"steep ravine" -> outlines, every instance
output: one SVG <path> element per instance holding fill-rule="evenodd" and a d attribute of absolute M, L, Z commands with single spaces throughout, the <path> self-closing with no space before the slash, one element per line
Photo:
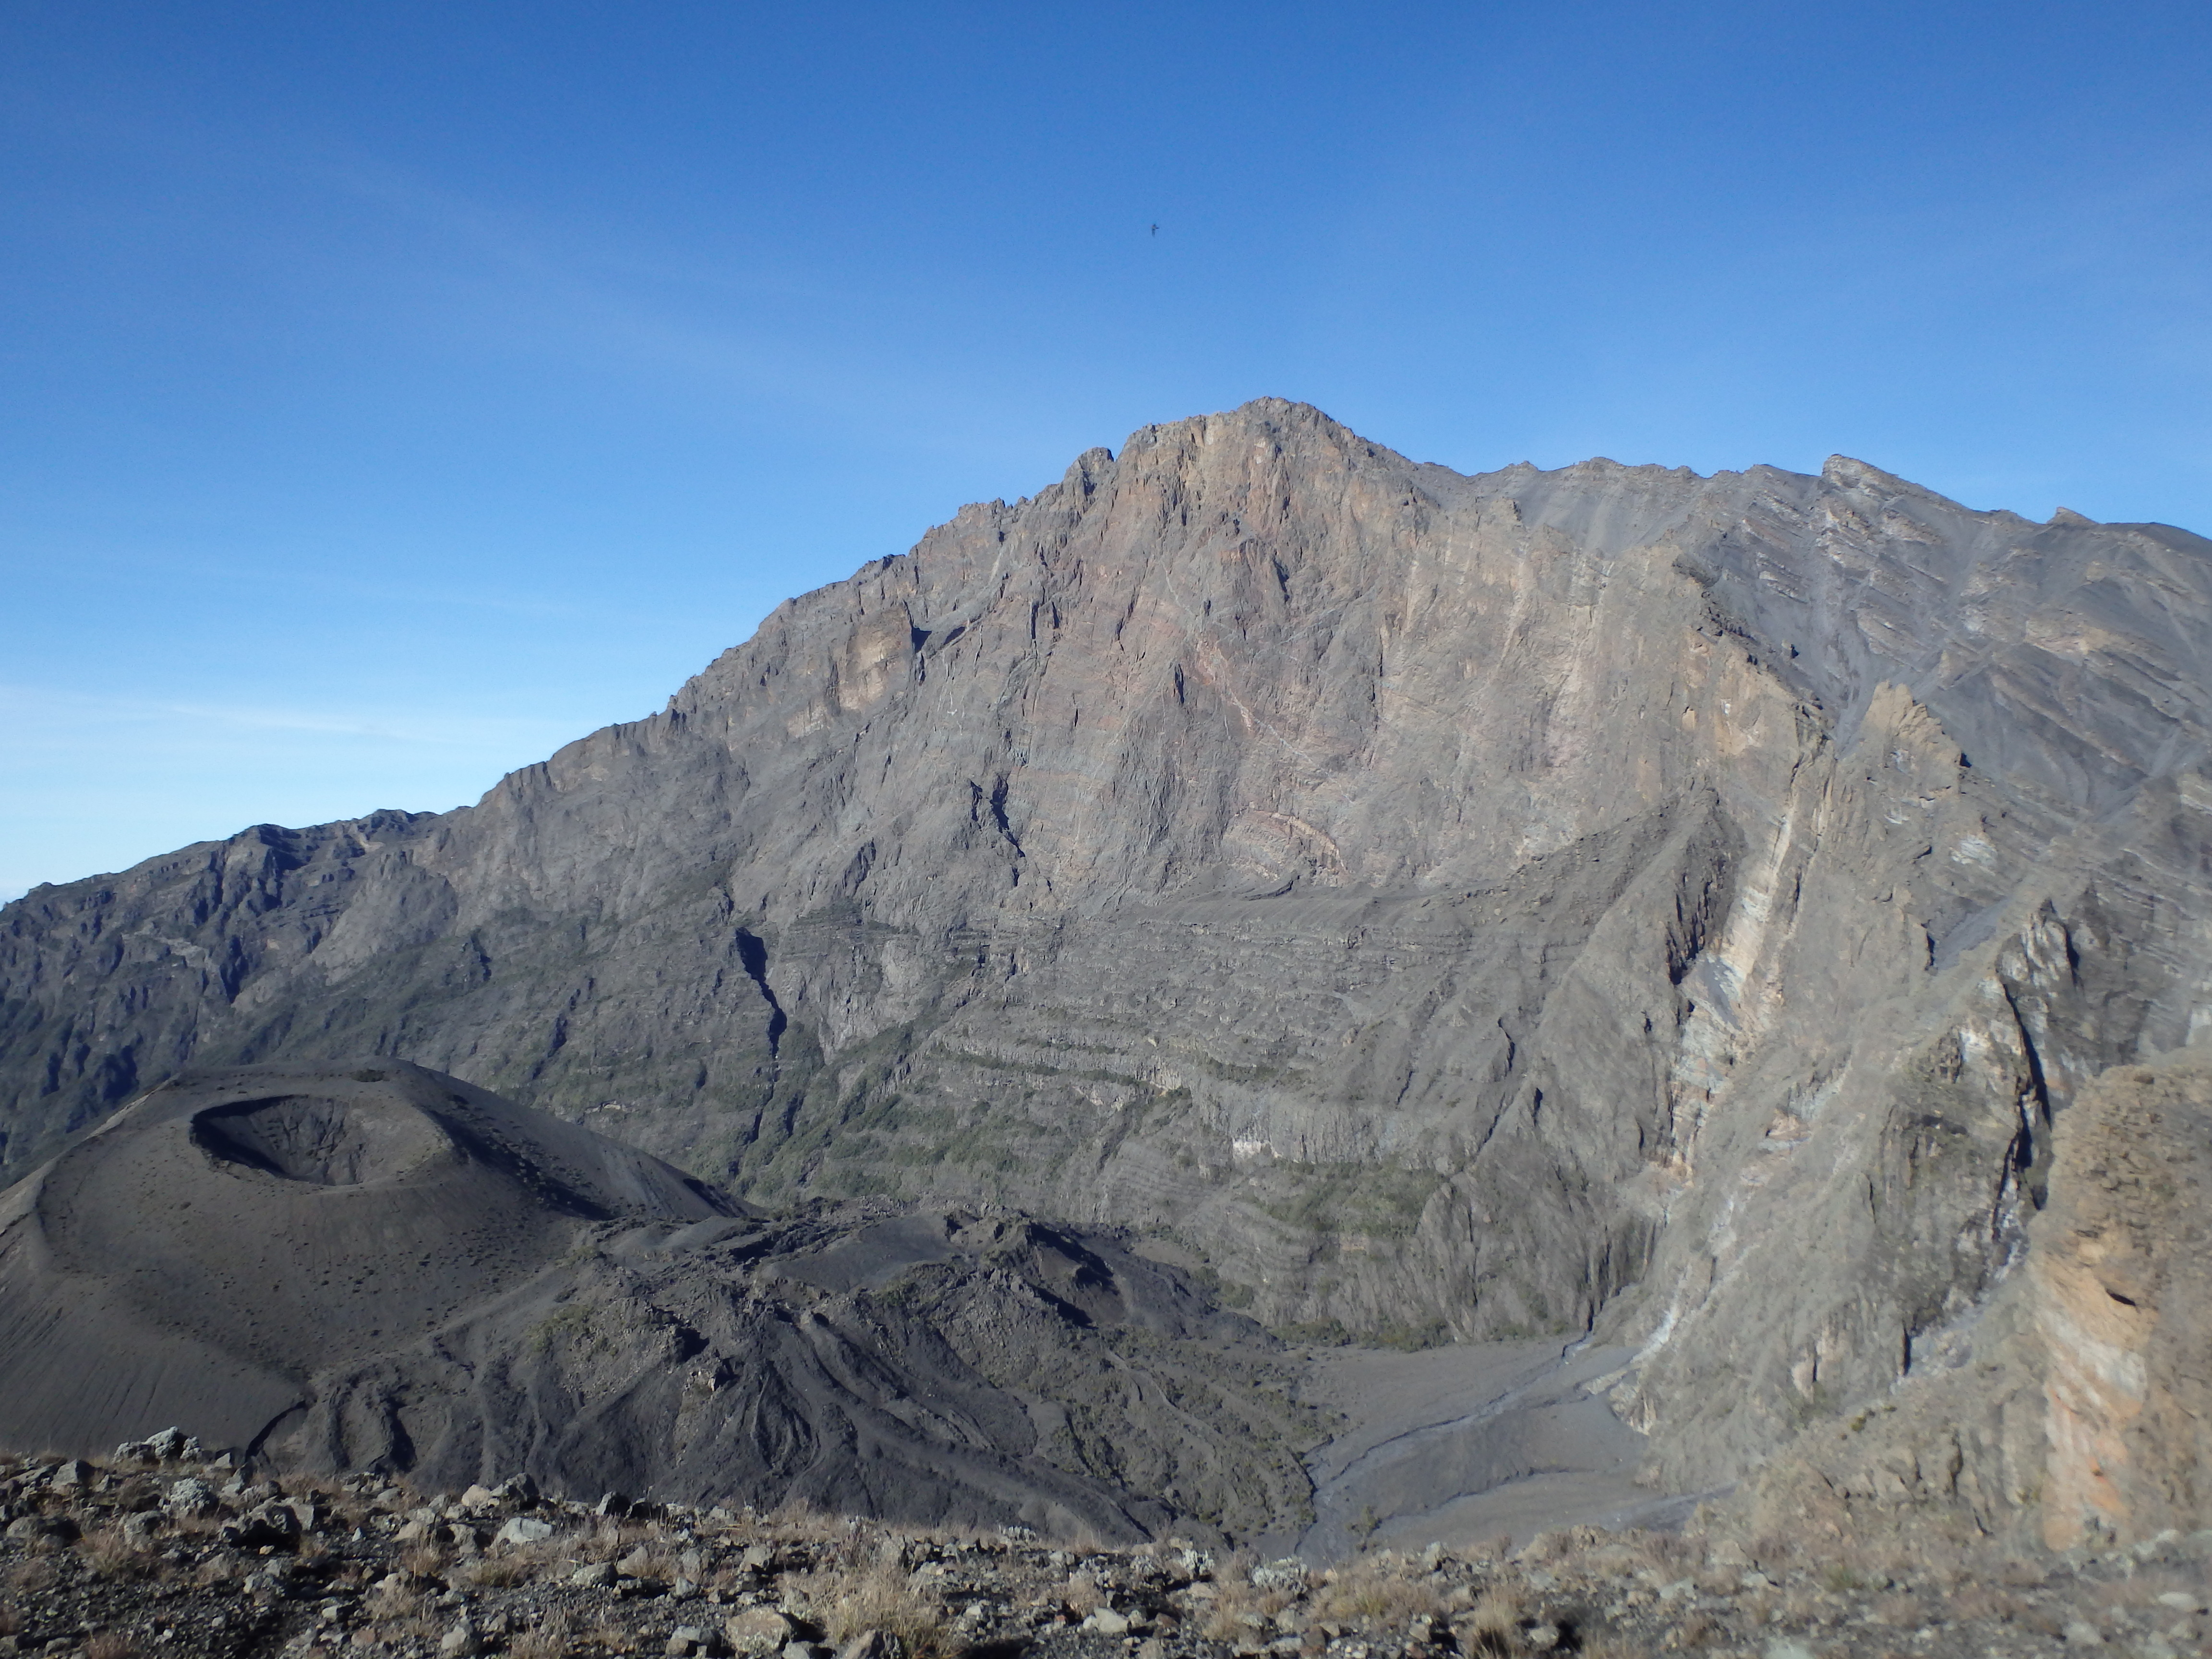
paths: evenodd
<path fill-rule="evenodd" d="M 0 913 L 0 1122 L 11 1173 L 185 1061 L 399 1055 L 578 1118 L 774 1204 L 803 1193 L 985 1199 L 1147 1233 L 1273 1327 L 1416 1341 L 1589 1332 L 1636 1355 L 1611 1395 L 1675 1490 L 1723 1480 L 1801 1428 L 1887 1388 L 2001 1282 L 2048 1174 L 2052 1118 L 2104 1067 L 2185 1045 L 2212 997 L 2204 751 L 2212 544 L 2181 531 L 1972 511 L 1859 463 L 1699 476 L 1603 463 L 1465 477 L 1376 448 L 1306 407 L 1266 400 L 1092 450 L 1033 499 L 969 507 L 903 556 L 785 605 L 647 720 L 595 732 L 454 813 L 252 832 L 22 899 Z"/>

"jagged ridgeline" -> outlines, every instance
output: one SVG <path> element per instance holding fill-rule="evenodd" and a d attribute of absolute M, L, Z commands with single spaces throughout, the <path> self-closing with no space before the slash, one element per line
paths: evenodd
<path fill-rule="evenodd" d="M 2212 983 L 2204 748 L 2212 544 L 2178 530 L 1972 511 L 1859 463 L 1714 475 L 1594 463 L 1466 477 L 1376 448 L 1308 408 L 1269 399 L 1093 449 L 1035 498 L 966 507 L 905 555 L 786 605 L 647 720 L 605 729 L 505 780 L 471 810 L 247 833 L 17 901 L 0 921 L 0 1115 L 12 1174 L 184 1064 L 402 1056 L 596 1127 L 769 1206 L 811 1194 L 987 1201 L 1137 1231 L 1270 1327 L 1409 1341 L 1589 1329 L 1640 1350 L 1613 1393 L 1672 1481 L 1707 1481 L 1901 1370 L 1990 1291 L 2041 1188 L 2051 1118 L 2100 1069 L 2185 1042 Z"/>

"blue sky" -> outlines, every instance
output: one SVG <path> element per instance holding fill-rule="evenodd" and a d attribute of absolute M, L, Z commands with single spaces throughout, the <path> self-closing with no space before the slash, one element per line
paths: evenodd
<path fill-rule="evenodd" d="M 965 501 L 1033 493 L 1086 446 L 1264 393 L 1310 400 L 1381 443 L 1467 470 L 1607 456 L 1711 469 L 1855 454 L 1978 505 L 2212 526 L 2212 24 L 2201 4 L 919 5 L 242 3 L 11 0 L 0 16 L 0 897 L 255 823 L 453 806 L 593 726 L 644 714 L 781 599 L 906 546 Z"/>

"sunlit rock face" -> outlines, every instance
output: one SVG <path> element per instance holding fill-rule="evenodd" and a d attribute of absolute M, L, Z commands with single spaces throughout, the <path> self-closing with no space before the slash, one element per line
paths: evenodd
<path fill-rule="evenodd" d="M 2185 1043 L 2212 1004 L 2204 774 L 2212 544 L 2179 530 L 1972 511 L 1857 462 L 1714 475 L 1593 463 L 1467 476 L 1405 460 L 1301 406 L 1267 399 L 1090 452 L 1035 498 L 966 507 L 905 555 L 786 605 L 648 720 L 596 732 L 455 813 L 253 832 L 18 901 L 0 920 L 6 1151 L 15 1170 L 184 1061 L 398 1054 L 581 1120 L 771 1204 L 815 1192 L 994 1200 L 1152 1233 L 1271 1326 L 1415 1340 L 1591 1330 L 1637 1352 L 1607 1389 L 1670 1483 L 1718 1481 L 1796 1432 L 1933 1362 L 2015 1264 L 2051 1171 L 2051 1126 L 2097 1072 Z"/>
<path fill-rule="evenodd" d="M 2045 1349 L 2044 1395 L 2049 1455 L 2041 1524 L 2046 1543 L 2064 1549 L 2101 1534 L 2133 1541 L 2171 1527 L 2193 1530 L 2212 1518 L 2212 1057 L 2191 1055 L 2110 1072 L 2060 1121 L 2052 1202 L 2037 1224 L 2030 1292 Z"/>

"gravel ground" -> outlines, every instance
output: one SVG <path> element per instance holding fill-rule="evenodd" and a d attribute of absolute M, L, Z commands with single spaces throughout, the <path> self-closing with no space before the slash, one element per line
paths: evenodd
<path fill-rule="evenodd" d="M 915 1533 L 825 1516 L 542 1499 L 522 1480 L 459 1495 L 424 1495 L 369 1476 L 330 1484 L 257 1480 L 171 1440 L 110 1463 L 0 1457 L 0 1656 L 41 1654 L 54 1659 L 458 1659 L 501 1652 L 520 1659 L 589 1659 L 612 1654 L 784 1659 L 1419 1659 L 1550 1653 L 1626 1656 L 1680 1650 L 1805 1659 L 2033 1655 L 2085 1648 L 2153 1659 L 2205 1650 L 2212 1532 L 2069 1558 L 1962 1552 L 1942 1562 L 1677 1534 L 1571 1528 L 1540 1535 L 1517 1553 L 1499 1546 L 1360 1554 L 1328 1570 L 1203 1552 L 1171 1540 L 1127 1552 L 1010 1533 Z"/>

